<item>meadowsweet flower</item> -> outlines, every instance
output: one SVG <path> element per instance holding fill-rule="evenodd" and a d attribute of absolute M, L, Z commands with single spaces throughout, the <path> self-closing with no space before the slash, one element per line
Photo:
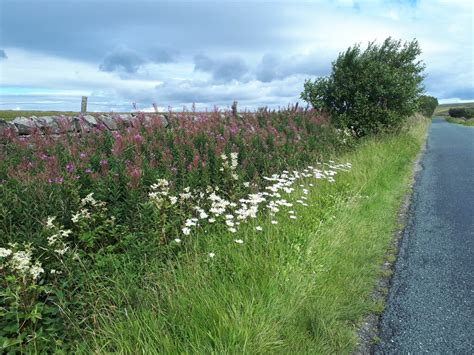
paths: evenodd
<path fill-rule="evenodd" d="M 297 219 L 297 216 L 293 215 L 290 215 L 289 218 L 292 219 Z"/>
<path fill-rule="evenodd" d="M 243 244 L 244 242 L 244 241 L 240 239 L 237 239 L 233 241 L 238 244 Z"/>
<path fill-rule="evenodd" d="M 215 253 L 211 252 L 210 254 L 209 252 L 209 257 L 212 258 L 216 257 L 215 256 Z"/>
<path fill-rule="evenodd" d="M 11 261 L 13 269 L 14 269 L 24 274 L 25 273 L 29 271 L 31 260 L 31 250 L 26 250 L 24 251 L 16 251 L 12 256 Z"/>
<path fill-rule="evenodd" d="M 170 201 L 171 205 L 173 205 L 177 203 L 178 198 L 174 196 L 169 196 Z"/>
<path fill-rule="evenodd" d="M 229 227 L 231 228 L 228 228 L 228 231 L 232 233 L 236 233 L 237 231 L 237 229 L 233 227 Z"/>
<path fill-rule="evenodd" d="M 211 217 L 211 218 L 208 219 L 209 223 L 213 223 L 217 220 L 216 219 Z"/>
<path fill-rule="evenodd" d="M 191 218 L 186 220 L 185 225 L 187 227 L 191 227 L 196 226 L 197 222 L 197 220 L 193 218 Z"/>
<path fill-rule="evenodd" d="M 177 238 L 176 238 L 173 240 L 177 243 L 180 243 L 181 241 L 181 239 Z"/>
<path fill-rule="evenodd" d="M 31 266 L 29 271 L 32 276 L 32 277 L 35 281 L 41 273 L 44 273 L 44 269 L 42 268 L 40 263 L 36 262 L 35 265 Z"/>
<path fill-rule="evenodd" d="M 48 242 L 48 246 L 49 244 L 50 246 L 56 243 L 56 242 L 59 238 L 59 234 L 54 234 L 52 235 L 47 238 Z"/>
<path fill-rule="evenodd" d="M 248 182 L 244 182 L 243 185 L 244 187 L 248 188 L 250 185 L 250 183 Z"/>
<path fill-rule="evenodd" d="M 7 257 L 12 254 L 12 251 L 10 249 L 2 248 L 0 246 L 0 257 L 4 258 Z"/>
<path fill-rule="evenodd" d="M 186 227 L 184 227 L 183 226 L 182 231 L 184 235 L 189 235 L 191 231 L 190 228 Z"/>
<path fill-rule="evenodd" d="M 50 229 L 54 227 L 54 224 L 53 223 L 56 217 L 52 216 L 54 217 L 48 217 L 47 219 L 46 226 L 49 230 Z"/>
<path fill-rule="evenodd" d="M 258 231 L 263 231 L 263 228 L 261 226 L 257 226 L 254 228 Z"/>
<path fill-rule="evenodd" d="M 65 245 L 63 245 L 63 247 L 59 249 L 55 249 L 54 252 L 62 256 L 63 255 L 69 250 L 69 247 Z"/>
<path fill-rule="evenodd" d="M 273 220 L 272 219 L 271 224 L 275 225 L 279 223 L 277 222 L 279 221 Z"/>

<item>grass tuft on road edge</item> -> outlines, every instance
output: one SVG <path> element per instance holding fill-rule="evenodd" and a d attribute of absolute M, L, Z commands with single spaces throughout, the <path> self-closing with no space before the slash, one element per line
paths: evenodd
<path fill-rule="evenodd" d="M 290 221 L 286 212 L 279 214 L 276 226 L 267 218 L 261 218 L 232 234 L 222 229 L 221 233 L 195 235 L 186 252 L 165 263 L 159 260 L 144 260 L 140 275 L 127 269 L 126 264 L 110 282 L 110 288 L 96 291 L 98 302 L 90 308 L 95 314 L 95 324 L 89 326 L 86 351 L 102 352 L 147 353 L 350 353 L 357 344 L 356 332 L 358 325 L 367 313 L 377 311 L 381 304 L 371 299 L 370 295 L 381 272 L 380 266 L 397 225 L 397 211 L 407 190 L 413 162 L 425 138 L 429 121 L 424 120 L 396 136 L 368 139 L 354 152 L 338 158 L 340 162 L 352 162 L 352 172 L 339 174 L 334 185 L 323 181 L 309 188 L 308 207 L 292 207 L 298 218 Z M 232 243 L 232 239 L 243 239 L 243 244 Z M 254 230 L 257 225 L 264 227 L 262 232 Z M 212 259 L 208 253 L 216 253 Z"/>
<path fill-rule="evenodd" d="M 446 121 L 451 123 L 460 124 L 466 126 L 474 127 L 474 121 L 472 120 L 467 120 L 456 118 L 455 118 L 448 116 L 449 117 L 445 117 L 445 119 Z"/>

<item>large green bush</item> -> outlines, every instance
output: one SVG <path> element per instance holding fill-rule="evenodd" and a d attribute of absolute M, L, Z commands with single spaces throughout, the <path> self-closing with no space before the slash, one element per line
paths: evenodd
<path fill-rule="evenodd" d="M 426 117 L 431 117 L 433 114 L 435 110 L 438 105 L 438 101 L 435 97 L 426 95 L 421 95 L 418 100 L 418 108 L 419 112 L 423 114 Z"/>
<path fill-rule="evenodd" d="M 301 98 L 311 104 L 314 108 L 326 111 L 333 117 L 335 123 L 343 128 L 351 128 L 358 137 L 398 127 L 403 120 L 417 110 L 418 97 L 423 90 L 422 84 L 424 64 L 416 58 L 422 53 L 416 40 L 404 43 L 387 38 L 380 46 L 372 42 L 363 52 L 358 44 L 344 51 L 332 64 L 332 73 L 327 77 L 318 78 L 314 82 L 307 80 L 304 85 L 304 90 L 301 94 Z"/>
<path fill-rule="evenodd" d="M 449 116 L 456 118 L 470 118 L 474 117 L 474 109 L 466 108 L 450 108 L 448 112 Z"/>

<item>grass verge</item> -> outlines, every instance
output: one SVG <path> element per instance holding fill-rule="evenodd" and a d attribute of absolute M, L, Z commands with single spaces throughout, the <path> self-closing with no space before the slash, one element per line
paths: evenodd
<path fill-rule="evenodd" d="M 302 194 L 304 188 L 308 188 L 307 207 L 300 204 L 290 207 L 278 216 L 276 225 L 267 217 L 260 218 L 231 234 L 224 229 L 196 236 L 185 246 L 187 250 L 172 260 L 142 260 L 139 275 L 125 264 L 121 266 L 107 288 L 91 290 L 97 294 L 98 303 L 90 307 L 95 316 L 86 339 L 86 351 L 138 353 L 351 353 L 357 342 L 356 331 L 359 323 L 367 313 L 380 310 L 380 305 L 369 297 L 380 273 L 380 266 L 397 224 L 397 212 L 406 190 L 413 162 L 424 140 L 428 123 L 424 121 L 399 135 L 367 140 L 354 152 L 338 158 L 341 162 L 350 161 L 353 167 L 351 172 L 340 174 L 334 183 L 305 184 L 296 194 Z M 297 219 L 288 219 L 292 209 Z"/>
<path fill-rule="evenodd" d="M 445 119 L 447 122 L 459 124 L 463 125 L 468 126 L 474 127 L 474 120 L 470 120 L 470 121 L 467 120 L 450 117 L 448 116 L 449 117 L 445 117 Z"/>

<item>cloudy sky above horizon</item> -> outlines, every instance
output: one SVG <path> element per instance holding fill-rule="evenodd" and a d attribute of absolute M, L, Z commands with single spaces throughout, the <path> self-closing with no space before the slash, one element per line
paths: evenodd
<path fill-rule="evenodd" d="M 426 92 L 445 102 L 474 101 L 473 36 L 473 6 L 470 0 L 419 0 L 257 1 L 193 1 L 101 0 L 0 0 L 0 109 L 80 110 L 80 96 L 88 96 L 90 111 L 130 111 L 134 101 L 141 110 L 150 110 L 154 102 L 160 107 L 178 109 L 195 104 L 198 109 L 211 109 L 215 106 L 226 108 L 236 99 L 240 108 L 252 109 L 262 106 L 278 107 L 297 102 L 305 79 L 330 74 L 332 60 L 354 43 L 360 43 L 364 48 L 369 41 L 381 42 L 389 36 L 406 41 L 417 38 L 423 51 L 421 58 L 426 64 Z"/>

